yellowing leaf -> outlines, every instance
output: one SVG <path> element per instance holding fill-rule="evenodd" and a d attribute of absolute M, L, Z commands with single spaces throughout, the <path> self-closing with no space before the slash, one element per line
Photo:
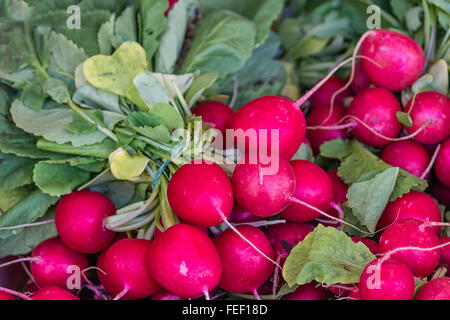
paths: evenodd
<path fill-rule="evenodd" d="M 144 171 L 148 163 L 149 159 L 141 154 L 130 156 L 127 151 L 122 148 L 117 149 L 117 150 L 110 154 L 109 159 L 110 168 L 112 173 L 117 179 L 122 180 L 128 180 L 140 176 Z"/>

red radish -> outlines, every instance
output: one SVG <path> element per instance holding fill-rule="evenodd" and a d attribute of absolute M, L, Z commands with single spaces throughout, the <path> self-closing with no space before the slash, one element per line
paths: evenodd
<path fill-rule="evenodd" d="M 80 271 L 86 269 L 88 266 L 88 260 L 86 255 L 75 251 L 67 247 L 60 239 L 55 237 L 46 240 L 40 243 L 32 252 L 32 257 L 38 258 L 40 262 L 33 262 L 30 264 L 31 272 L 35 280 L 40 287 L 51 286 L 57 286 L 68 290 L 68 278 L 73 275 L 74 270 L 70 269 L 73 266 L 78 267 Z M 81 284 L 85 281 L 81 278 Z"/>
<path fill-rule="evenodd" d="M 442 222 L 440 210 L 435 201 L 428 195 L 422 192 L 416 191 L 410 191 L 410 192 L 391 202 L 389 202 L 380 218 L 378 222 L 378 229 L 384 229 L 393 224 L 393 223 L 402 219 L 415 219 L 424 222 Z M 442 226 L 436 225 L 431 227 L 434 232 L 439 236 Z"/>
<path fill-rule="evenodd" d="M 355 67 L 355 72 L 354 77 L 351 83 L 351 88 L 353 92 L 358 93 L 363 90 L 368 88 L 371 84 L 370 80 L 367 75 L 364 71 L 361 64 L 361 60 L 360 62 L 359 60 Z"/>
<path fill-rule="evenodd" d="M 258 98 L 249 102 L 239 109 L 239 111 L 234 116 L 232 128 L 237 135 L 239 129 L 246 133 L 255 133 L 254 138 L 250 136 L 246 136 L 244 141 L 238 142 L 238 148 L 247 152 L 255 147 L 259 152 L 264 151 L 273 156 L 278 156 L 272 152 L 273 147 L 272 142 L 275 138 L 273 130 L 277 130 L 279 141 L 277 141 L 279 154 L 280 158 L 289 160 L 296 153 L 304 139 L 306 127 L 304 115 L 295 103 L 285 98 L 273 96 L 267 96 Z"/>
<path fill-rule="evenodd" d="M 379 245 L 380 252 L 386 254 L 393 258 L 403 262 L 408 266 L 416 277 L 425 277 L 431 274 L 435 269 L 439 263 L 441 252 L 441 248 L 427 250 L 427 248 L 433 248 L 440 245 L 437 235 L 428 227 L 422 222 L 414 219 L 403 219 L 398 221 L 391 226 L 381 235 Z M 389 252 L 401 248 L 411 248 L 398 250 L 393 253 Z M 421 250 L 413 249 L 412 248 L 421 248 Z"/>
<path fill-rule="evenodd" d="M 81 299 L 68 291 L 56 286 L 47 286 L 42 288 L 38 291 L 32 296 L 32 300 L 79 300 Z"/>
<path fill-rule="evenodd" d="M 328 300 L 328 294 L 326 289 L 320 286 L 317 287 L 317 283 L 315 282 L 311 282 L 311 283 L 300 285 L 295 291 L 284 296 L 283 300 Z"/>
<path fill-rule="evenodd" d="M 439 152 L 438 152 L 434 166 L 434 171 L 437 177 L 445 186 L 450 188 L 450 138 L 447 138 L 441 145 Z"/>
<path fill-rule="evenodd" d="M 330 179 L 331 179 L 334 193 L 334 199 L 337 204 L 341 204 L 347 201 L 347 195 L 348 187 L 337 174 L 337 170 L 332 170 L 326 172 Z"/>
<path fill-rule="evenodd" d="M 437 199 L 439 203 L 443 205 L 450 206 L 450 187 L 447 187 L 440 182 L 440 181 L 436 179 L 432 179 L 429 190 L 432 195 Z"/>
<path fill-rule="evenodd" d="M 361 300 L 361 295 L 359 289 L 358 290 L 350 291 L 350 292 L 347 296 L 347 300 Z"/>
<path fill-rule="evenodd" d="M 254 292 L 269 278 L 273 271 L 274 265 L 240 237 L 232 230 L 226 230 L 214 239 L 214 243 L 220 256 L 223 267 L 222 278 L 219 285 L 224 290 L 236 293 L 241 293 Z M 241 234 L 255 245 L 262 252 L 273 260 L 274 256 L 273 251 L 268 239 L 262 231 L 255 227 L 248 225 L 241 225 L 236 227 Z"/>
<path fill-rule="evenodd" d="M 291 250 L 300 242 L 311 232 L 313 231 L 314 227 L 313 225 L 307 223 L 303 224 L 288 222 L 282 224 L 273 225 L 267 228 L 265 233 L 272 247 L 274 253 L 276 257 L 280 256 L 286 259 Z"/>
<path fill-rule="evenodd" d="M 398 32 L 380 29 L 379 30 L 369 31 L 370 33 L 367 38 L 363 41 L 360 52 L 360 55 L 370 58 L 378 64 L 375 64 L 365 59 L 360 62 L 363 69 L 372 83 L 377 86 L 385 88 L 392 91 L 400 91 L 409 87 L 417 80 L 424 70 L 425 64 L 425 56 L 423 51 L 419 44 L 409 37 Z"/>
<path fill-rule="evenodd" d="M 382 160 L 391 165 L 402 169 L 420 178 L 422 174 L 423 174 L 431 160 L 430 156 L 428 152 L 424 146 L 414 141 L 410 140 L 401 141 L 393 142 L 387 145 L 383 150 L 380 156 Z"/>
<path fill-rule="evenodd" d="M 162 288 L 161 289 L 152 295 L 151 299 L 154 300 L 183 300 L 180 296 L 173 294 Z"/>
<path fill-rule="evenodd" d="M 432 279 L 424 285 L 422 287 L 417 294 L 416 300 L 450 300 L 450 277 L 442 277 L 440 278 Z"/>
<path fill-rule="evenodd" d="M 334 202 L 333 187 L 331 180 L 327 174 L 318 166 L 310 161 L 302 160 L 295 160 L 290 162 L 294 171 L 296 182 L 296 186 L 294 194 L 295 198 L 305 202 L 314 207 L 324 211 L 329 210 Z M 293 203 L 282 212 L 282 217 L 293 222 L 305 222 L 313 220 L 320 217 L 320 213 L 297 203 Z"/>
<path fill-rule="evenodd" d="M 233 193 L 231 183 L 225 171 L 218 165 L 214 163 L 202 161 L 201 163 L 192 162 L 184 165 L 173 175 L 168 185 L 167 196 L 171 207 L 178 216 L 188 222 L 201 226 L 212 226 L 220 224 L 230 215 L 233 205 Z"/>
<path fill-rule="evenodd" d="M 331 113 L 329 105 L 314 106 L 306 118 L 307 128 L 307 136 L 311 143 L 314 154 L 319 154 L 320 150 L 319 148 L 324 142 L 340 138 L 345 139 L 349 138 L 348 128 L 338 129 L 328 129 L 324 130 L 318 129 L 310 130 L 309 127 L 322 126 L 330 127 L 337 124 L 346 114 L 345 108 L 340 104 L 335 104 Z"/>
<path fill-rule="evenodd" d="M 4 292 L 0 291 L 0 300 L 16 300 L 14 295 Z"/>
<path fill-rule="evenodd" d="M 379 247 L 378 243 L 373 240 L 367 238 L 357 237 L 351 237 L 352 241 L 356 243 L 361 242 L 368 247 L 372 254 L 376 255 L 379 254 Z"/>
<path fill-rule="evenodd" d="M 425 128 L 412 138 L 422 144 L 435 144 L 440 142 L 447 138 L 450 134 L 450 99 L 438 92 L 432 91 L 426 91 L 418 94 L 410 100 L 404 110 L 405 112 L 409 113 L 414 125 L 405 128 L 410 135 L 423 127 Z"/>
<path fill-rule="evenodd" d="M 397 98 L 392 93 L 385 89 L 381 88 L 369 88 L 358 93 L 351 103 L 347 111 L 347 116 L 353 120 L 357 120 L 355 128 L 352 130 L 352 134 L 360 141 L 371 146 L 378 147 L 386 145 L 390 141 L 378 135 L 393 139 L 397 137 L 401 130 L 401 126 L 396 117 L 396 113 L 402 110 Z M 366 126 L 371 127 L 370 131 Z M 371 130 L 379 134 L 374 134 Z"/>
<path fill-rule="evenodd" d="M 324 107 L 328 108 L 330 106 L 332 97 L 335 92 L 341 89 L 346 85 L 346 81 L 341 78 L 336 76 L 332 76 L 312 95 L 310 101 L 314 108 L 320 107 Z M 337 95 L 334 100 L 334 105 L 341 105 L 344 99 L 345 98 L 351 96 L 352 94 L 351 90 L 347 89 Z M 329 114 L 325 114 L 324 118 Z"/>
<path fill-rule="evenodd" d="M 110 244 L 115 235 L 114 231 L 106 230 L 104 222 L 105 218 L 115 214 L 116 210 L 112 201 L 102 194 L 94 191 L 85 190 L 81 191 L 75 191 L 61 198 L 56 208 L 55 217 L 56 228 L 61 239 L 69 248 L 82 253 L 96 253 L 100 251 Z"/>
<path fill-rule="evenodd" d="M 242 223 L 253 222 L 262 220 L 262 217 L 257 216 L 244 209 L 235 201 L 234 204 L 233 209 L 229 217 L 230 222 L 237 223 Z"/>
<path fill-rule="evenodd" d="M 306 135 L 302 143 L 303 144 L 305 144 L 311 148 L 312 148 L 312 145 L 308 138 L 307 139 Z"/>
<path fill-rule="evenodd" d="M 107 292 L 114 297 L 119 297 L 124 300 L 132 300 L 144 298 L 158 291 L 160 287 L 158 283 L 152 278 L 147 267 L 148 252 L 151 242 L 143 239 L 123 239 L 111 245 L 105 253 L 101 260 L 102 269 L 106 274 L 101 277 L 101 282 Z"/>
<path fill-rule="evenodd" d="M 195 225 L 188 223 L 182 219 L 180 219 L 180 223 L 187 224 L 188 224 L 196 228 L 204 233 L 208 236 L 209 236 L 209 231 L 208 227 L 204 227 L 196 225 Z M 153 239 L 156 239 L 164 232 L 160 231 L 155 225 L 154 236 L 153 234 Z M 161 225 L 163 225 L 161 218 L 160 221 Z"/>
<path fill-rule="evenodd" d="M 412 300 L 415 292 L 415 284 L 414 277 L 410 269 L 402 262 L 392 259 L 380 263 L 380 259 L 376 259 L 368 264 L 364 269 L 361 275 L 359 283 L 359 290 L 362 300 Z"/>
<path fill-rule="evenodd" d="M 450 245 L 449 245 L 442 248 L 442 254 L 441 252 L 440 262 L 448 268 L 446 269 L 450 269 Z M 450 243 L 450 237 L 440 237 L 439 240 L 440 244 Z"/>
<path fill-rule="evenodd" d="M 170 292 L 184 298 L 196 298 L 207 294 L 219 284 L 222 273 L 222 265 L 220 257 L 212 241 L 204 233 L 193 227 L 185 224 L 177 224 L 167 229 L 159 238 L 152 242 L 148 256 L 148 264 L 150 273 L 155 280 L 163 287 Z"/>
<path fill-rule="evenodd" d="M 202 117 L 202 121 L 204 122 L 213 128 L 217 129 L 221 133 L 223 138 L 222 141 L 217 142 L 222 143 L 218 146 L 225 149 L 226 135 L 226 129 L 230 129 L 232 125 L 233 119 L 235 114 L 232 108 L 225 104 L 220 102 L 208 101 L 198 104 L 192 111 L 193 114 Z"/>

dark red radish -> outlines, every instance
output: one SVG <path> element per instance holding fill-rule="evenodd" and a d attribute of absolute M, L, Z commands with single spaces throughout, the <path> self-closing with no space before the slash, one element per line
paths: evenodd
<path fill-rule="evenodd" d="M 434 166 L 434 171 L 437 177 L 440 181 L 443 184 L 450 189 L 450 138 L 447 138 L 441 145 L 439 152 L 438 152 Z"/>
<path fill-rule="evenodd" d="M 429 248 L 433 248 L 440 245 L 438 237 L 433 230 L 428 227 L 421 221 L 413 219 L 401 219 L 384 231 L 380 238 L 379 245 L 380 252 L 384 254 L 389 254 L 389 257 L 399 260 L 409 267 L 415 276 L 422 278 L 430 275 L 435 269 L 439 262 L 442 248 L 427 250 Z M 411 248 L 409 249 L 403 249 L 399 250 L 399 248 Z M 421 248 L 419 250 L 413 248 Z"/>
<path fill-rule="evenodd" d="M 336 170 L 332 170 L 326 172 L 330 179 L 331 179 L 333 188 L 334 195 L 334 199 L 337 204 L 341 204 L 347 201 L 347 195 L 348 187 L 341 178 L 337 175 L 337 171 Z"/>
<path fill-rule="evenodd" d="M 442 250 L 440 259 L 440 263 L 447 267 L 448 270 L 450 270 L 450 245 L 447 246 L 443 247 L 442 246 Z M 439 240 L 440 244 L 445 244 L 450 242 L 450 237 L 440 237 Z"/>
<path fill-rule="evenodd" d="M 323 170 L 317 165 L 309 161 L 303 160 L 293 160 L 291 163 L 295 176 L 296 184 L 295 191 L 293 195 L 295 198 L 305 202 L 314 207 L 320 210 L 325 211 L 329 210 L 334 202 L 333 186 L 331 180 L 324 170 Z M 313 220 L 321 216 L 321 214 L 302 205 L 303 204 L 293 203 L 282 212 L 282 217 L 290 221 L 297 222 L 305 222 Z"/>
<path fill-rule="evenodd" d="M 273 263 L 268 260 L 251 246 L 232 230 L 226 230 L 214 239 L 214 243 L 220 256 L 223 268 L 222 273 L 222 278 L 219 284 L 221 288 L 227 291 L 237 293 L 245 293 L 254 291 L 264 283 L 271 275 L 274 267 Z M 241 234 L 255 245 L 260 251 L 273 260 L 274 256 L 272 248 L 269 241 L 264 233 L 257 228 L 249 225 L 241 225 L 236 227 Z"/>
<path fill-rule="evenodd" d="M 354 77 L 351 83 L 351 88 L 353 92 L 358 93 L 363 90 L 369 88 L 371 84 L 370 80 L 367 75 L 364 71 L 361 65 L 361 61 L 358 61 L 355 67 L 355 70 Z M 372 62 L 367 62 L 370 63 Z"/>
<path fill-rule="evenodd" d="M 243 223 L 259 221 L 263 219 L 263 217 L 261 217 L 254 215 L 247 210 L 243 209 L 235 200 L 234 204 L 233 209 L 229 217 L 230 222 L 237 223 Z"/>
<path fill-rule="evenodd" d="M 218 165 L 214 163 L 202 161 L 201 163 L 192 162 L 184 165 L 176 171 L 169 182 L 167 192 L 167 196 L 171 207 L 179 217 L 189 223 L 207 227 L 221 224 L 231 213 L 233 206 L 233 192 L 230 180 L 224 170 Z"/>
<path fill-rule="evenodd" d="M 312 129 L 317 126 L 324 126 L 328 127 L 337 126 L 338 122 L 346 115 L 346 109 L 340 104 L 335 104 L 331 113 L 329 105 L 318 106 L 314 106 L 306 118 L 307 128 L 306 135 L 311 143 L 314 154 L 319 154 L 321 145 L 325 142 L 336 139 L 347 139 L 350 135 L 347 128 L 339 129 L 334 129 L 328 128 L 323 130 L 321 129 Z"/>
<path fill-rule="evenodd" d="M 31 262 L 30 266 L 31 272 L 36 282 L 40 287 L 51 286 L 57 286 L 66 289 L 72 290 L 74 288 L 68 288 L 68 278 L 74 275 L 77 271 L 74 267 L 78 268 L 78 271 L 85 270 L 88 266 L 88 260 L 86 255 L 75 251 L 66 246 L 60 239 L 55 237 L 46 240 L 40 243 L 32 252 L 32 257 L 39 259 L 39 262 Z M 85 282 L 82 276 L 80 282 L 81 285 Z"/>
<path fill-rule="evenodd" d="M 438 179 L 432 179 L 430 185 L 429 191 L 433 197 L 437 199 L 439 203 L 446 206 L 450 206 L 450 187 L 447 187 L 441 183 Z"/>
<path fill-rule="evenodd" d="M 307 139 L 306 135 L 302 143 L 303 144 L 305 144 L 311 148 L 312 148 L 312 145 L 308 138 Z"/>
<path fill-rule="evenodd" d="M 392 166 L 400 168 L 418 177 L 422 175 L 429 165 L 431 158 L 427 150 L 423 145 L 412 140 L 406 140 L 404 141 L 399 141 L 388 144 L 383 150 L 380 157 L 384 161 Z"/>
<path fill-rule="evenodd" d="M 289 254 L 292 249 L 306 237 L 309 233 L 313 231 L 314 226 L 308 223 L 301 223 L 285 222 L 287 223 L 272 225 L 266 229 L 265 233 L 272 247 L 275 257 L 281 257 L 285 259 Z"/>
<path fill-rule="evenodd" d="M 244 139 L 237 139 L 237 145 L 240 150 L 247 152 L 255 150 L 275 156 L 277 156 L 275 149 L 278 149 L 279 157 L 288 160 L 297 152 L 305 137 L 306 123 L 303 113 L 295 103 L 285 98 L 274 96 L 266 96 L 255 99 L 249 102 L 239 109 L 235 115 L 233 121 L 232 127 L 236 136 L 240 131 L 242 134 L 249 133 Z M 277 144 L 277 148 L 272 145 L 272 139 Z M 278 141 L 276 141 L 276 133 L 278 133 Z"/>
<path fill-rule="evenodd" d="M 410 100 L 404 110 L 405 112 L 409 113 L 413 123 L 413 125 L 405 128 L 408 134 L 412 134 L 424 127 L 425 128 L 412 138 L 416 141 L 425 144 L 435 144 L 440 142 L 447 138 L 450 134 L 450 99 L 438 92 L 434 91 L 426 91 L 418 94 Z"/>
<path fill-rule="evenodd" d="M 373 240 L 367 238 L 359 237 L 351 237 L 352 241 L 356 243 L 361 242 L 368 247 L 369 250 L 375 255 L 379 254 L 379 247 L 378 243 Z"/>
<path fill-rule="evenodd" d="M 147 266 L 148 252 L 151 242 L 143 239 L 123 239 L 111 245 L 107 250 L 102 258 L 102 269 L 106 274 L 100 278 L 101 282 L 106 291 L 113 297 L 118 297 L 124 300 L 131 300 L 140 299 L 151 295 L 159 290 L 160 286 L 151 276 Z"/>
<path fill-rule="evenodd" d="M 378 222 L 378 228 L 379 230 L 387 228 L 395 222 L 404 219 L 415 219 L 424 222 L 442 222 L 442 219 L 439 207 L 433 199 L 428 195 L 422 192 L 416 191 L 410 191 L 410 192 L 391 202 L 389 202 L 380 218 Z M 442 226 L 436 225 L 431 228 L 439 236 Z"/>
<path fill-rule="evenodd" d="M 56 286 L 45 286 L 47 287 L 43 287 L 39 290 L 32 296 L 32 300 L 79 300 L 81 299 L 68 291 Z"/>
<path fill-rule="evenodd" d="M 25 271 L 22 265 L 18 263 L 14 263 L 0 268 L 0 287 L 3 287 L 15 290 L 19 290 L 24 287 L 29 279 L 29 277 Z M 0 259 L 0 265 L 21 259 L 20 257 L 16 256 L 6 256 Z"/>
<path fill-rule="evenodd" d="M 170 292 L 184 298 L 196 298 L 205 295 L 219 284 L 222 274 L 222 263 L 219 255 L 211 239 L 202 232 L 191 226 L 184 224 L 176 224 L 165 231 L 162 235 L 152 242 L 148 256 L 148 265 L 151 276 L 164 288 Z"/>
<path fill-rule="evenodd" d="M 419 291 L 416 296 L 416 300 L 450 300 L 450 277 L 442 277 L 440 278 L 432 279 L 424 285 L 422 287 Z"/>
<path fill-rule="evenodd" d="M 390 259 L 380 263 L 380 259 L 376 259 L 368 264 L 364 269 L 361 275 L 359 283 L 359 290 L 362 300 L 412 300 L 415 292 L 415 283 L 413 274 L 409 268 L 404 263 L 394 259 Z"/>
<path fill-rule="evenodd" d="M 58 234 L 65 245 L 74 250 L 83 253 L 96 253 L 102 250 L 108 246 L 115 236 L 114 232 L 105 228 L 105 218 L 115 214 L 116 210 L 111 200 L 104 195 L 94 191 L 85 190 L 81 191 L 75 191 L 61 198 L 56 208 L 55 217 L 55 223 Z"/>
<path fill-rule="evenodd" d="M 4 292 L 0 291 L 0 300 L 16 300 L 15 296 L 11 294 Z"/>
<path fill-rule="evenodd" d="M 351 292 L 347 295 L 347 300 L 361 300 L 361 295 L 359 289 L 353 291 L 349 291 Z"/>
<path fill-rule="evenodd" d="M 283 297 L 283 300 L 328 300 L 329 296 L 327 290 L 321 286 L 320 286 L 315 282 L 311 282 L 311 283 L 300 285 L 294 292 L 290 293 Z"/>
<path fill-rule="evenodd" d="M 151 299 L 154 300 L 183 300 L 180 296 L 173 294 L 162 288 L 161 289 L 152 295 Z"/>
<path fill-rule="evenodd" d="M 372 83 L 380 87 L 385 88 L 391 91 L 401 91 L 411 86 L 420 76 L 423 73 L 425 65 L 425 56 L 423 51 L 419 44 L 411 38 L 398 32 L 382 29 L 377 30 L 372 30 L 361 46 L 360 55 L 370 58 L 374 63 L 369 60 L 363 59 L 360 61 L 362 68 Z"/>
<path fill-rule="evenodd" d="M 332 98 L 334 93 L 346 86 L 346 80 L 342 78 L 336 76 L 332 76 L 311 96 L 310 101 L 314 108 L 323 107 L 327 108 L 330 106 Z M 334 107 L 337 105 L 342 105 L 344 99 L 352 95 L 351 89 L 346 89 L 338 94 L 336 96 L 334 100 Z M 324 119 L 328 114 L 328 109 L 326 113 Z"/>
<path fill-rule="evenodd" d="M 358 93 L 351 103 L 347 111 L 347 116 L 356 123 L 352 133 L 358 140 L 371 146 L 378 147 L 386 145 L 390 142 L 388 139 L 395 139 L 400 133 L 402 126 L 396 117 L 396 113 L 402 110 L 397 98 L 392 93 L 385 89 L 381 88 L 368 88 Z"/>
<path fill-rule="evenodd" d="M 235 114 L 232 108 L 225 104 L 220 102 L 208 101 L 198 104 L 192 111 L 193 114 L 202 117 L 202 121 L 211 127 L 221 132 L 223 139 L 217 143 L 221 143 L 217 146 L 224 149 L 226 148 L 226 129 L 230 129 L 232 125 L 233 119 Z"/>

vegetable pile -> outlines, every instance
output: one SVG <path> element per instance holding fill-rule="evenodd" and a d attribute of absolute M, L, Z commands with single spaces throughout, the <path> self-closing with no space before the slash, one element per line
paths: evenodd
<path fill-rule="evenodd" d="M 449 86 L 450 42 L 450 8 L 446 1 L 369 1 L 235 0 L 137 0 L 131 1 L 81 0 L 70 16 L 71 0 L 5 0 L 0 5 L 0 258 L 0 300 L 53 300 L 171 300 L 194 299 L 320 300 L 335 299 L 362 300 L 450 300 L 450 111 Z M 380 12 L 380 28 L 368 31 L 366 8 L 376 4 Z M 18 278 L 12 283 L 5 281 L 13 272 Z M 80 28 L 70 26 L 79 18 Z"/>

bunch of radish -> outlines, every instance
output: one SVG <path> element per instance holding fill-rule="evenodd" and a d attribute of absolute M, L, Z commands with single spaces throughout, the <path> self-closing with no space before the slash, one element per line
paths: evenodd
<path fill-rule="evenodd" d="M 250 294 L 259 300 L 261 293 L 277 291 L 282 283 L 279 273 L 291 250 L 321 223 L 342 229 L 344 222 L 341 205 L 346 199 L 347 187 L 334 171 L 327 172 L 309 160 L 291 160 L 307 137 L 316 155 L 322 143 L 338 138 L 354 137 L 368 146 L 381 148 L 381 159 L 426 180 L 432 173 L 440 187 L 432 189 L 448 200 L 450 191 L 450 99 L 439 92 L 429 91 L 418 93 L 402 108 L 398 93 L 412 85 L 423 74 L 426 62 L 424 52 L 415 41 L 399 33 L 382 29 L 366 33 L 358 46 L 361 59 L 349 81 L 330 75 L 298 101 L 272 96 L 261 97 L 242 106 L 236 113 L 225 104 L 214 102 L 201 103 L 192 111 L 210 125 L 225 134 L 226 129 L 243 130 L 256 129 L 255 141 L 248 139 L 238 147 L 243 156 L 230 177 L 218 164 L 204 160 L 185 164 L 171 177 L 166 195 L 173 211 L 184 222 L 170 227 L 150 240 L 129 238 L 113 240 L 117 235 L 105 227 L 105 218 L 115 214 L 116 209 L 108 197 L 93 191 L 76 191 L 62 198 L 56 207 L 55 222 L 59 237 L 42 242 L 27 260 L 31 267 L 31 274 L 39 290 L 30 297 L 16 292 L 23 299 L 78 299 L 75 290 L 67 288 L 67 267 L 76 265 L 83 273 L 94 267 L 97 271 L 97 284 L 82 276 L 81 285 L 92 290 L 96 299 L 140 299 L 152 296 L 153 300 L 211 298 L 217 293 Z M 448 239 L 439 237 L 443 223 L 439 207 L 427 193 L 412 191 L 388 204 L 377 225 L 381 235 L 378 241 L 355 237 L 353 242 L 363 242 L 378 258 L 365 267 L 357 286 L 350 288 L 336 286 L 327 288 L 314 283 L 299 286 L 296 291 L 285 296 L 286 300 L 327 299 L 338 292 L 350 299 L 413 299 L 415 292 L 415 278 L 430 277 L 440 264 L 450 266 Z M 420 289 L 416 299 L 450 299 L 450 277 L 440 277 L 430 281 Z M 278 149 L 277 170 L 271 174 L 263 174 L 269 165 L 260 158 L 261 153 Z M 397 113 L 403 111 L 411 117 L 412 126 L 404 126 L 397 120 Z M 270 135 L 273 129 L 277 129 L 279 142 L 275 149 Z M 311 107 L 305 118 L 301 107 L 310 98 Z M 11 290 L 1 289 L 3 299 L 11 298 Z M 95 258 L 95 264 L 88 265 L 88 254 Z M 378 278 L 373 286 L 370 280 L 375 272 Z M 269 225 L 276 217 L 283 219 L 277 224 Z M 268 136 L 261 136 L 261 129 L 269 130 Z"/>

